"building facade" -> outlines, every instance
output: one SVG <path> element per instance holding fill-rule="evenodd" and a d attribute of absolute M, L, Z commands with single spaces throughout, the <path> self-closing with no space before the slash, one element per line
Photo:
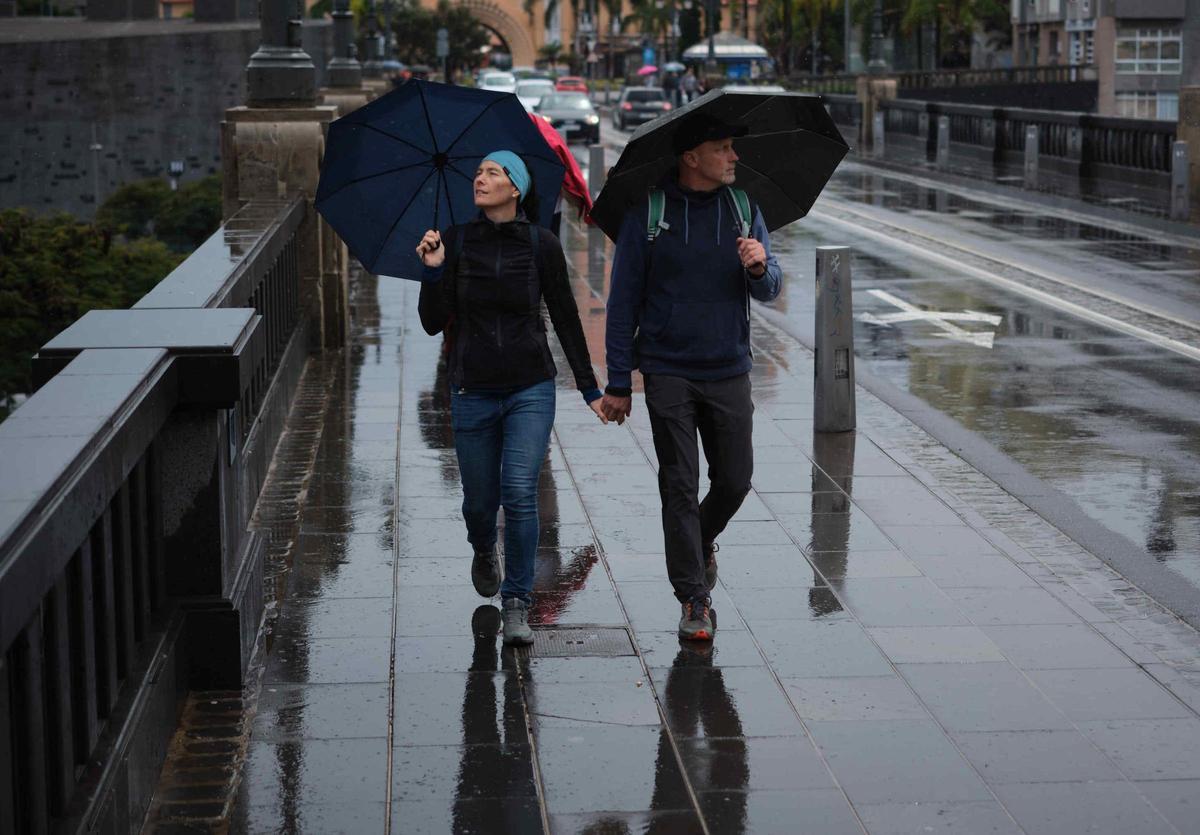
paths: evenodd
<path fill-rule="evenodd" d="M 1099 78 L 1098 112 L 1103 115 L 1169 120 L 1178 119 L 1179 91 L 1184 71 L 1184 58 L 1200 47 L 1200 0 L 1012 0 L 1013 41 L 1019 65 L 1095 65 Z"/>

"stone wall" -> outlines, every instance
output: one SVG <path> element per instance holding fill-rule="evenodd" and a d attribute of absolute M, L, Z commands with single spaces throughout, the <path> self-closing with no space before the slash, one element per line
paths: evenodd
<path fill-rule="evenodd" d="M 260 41 L 258 22 L 207 24 L 184 21 L 69 22 L 17 20 L 0 24 L 0 124 L 7 126 L 0 133 L 0 207 L 26 207 L 41 213 L 63 210 L 90 219 L 98 203 L 124 183 L 148 177 L 167 177 L 170 160 L 184 161 L 183 182 L 220 172 L 220 124 L 226 109 L 245 102 L 245 65 Z M 305 21 L 304 44 L 317 67 L 317 83 L 322 85 L 331 45 L 332 26 L 323 21 Z"/>

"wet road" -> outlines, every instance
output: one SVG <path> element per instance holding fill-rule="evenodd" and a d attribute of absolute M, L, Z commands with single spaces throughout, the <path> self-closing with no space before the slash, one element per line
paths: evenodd
<path fill-rule="evenodd" d="M 790 281 L 778 303 L 757 307 L 764 317 L 811 345 L 814 248 L 821 245 L 852 245 L 856 351 L 860 367 L 952 419 L 1056 490 L 1057 518 L 1083 515 L 1097 526 L 1090 539 L 1117 567 L 1195 623 L 1200 623 L 1200 238 L 1190 239 L 1063 211 L 1057 212 L 937 183 L 917 175 L 902 179 L 849 161 L 843 165 L 809 217 L 771 236 Z M 991 451 L 961 450 L 986 472 Z"/>

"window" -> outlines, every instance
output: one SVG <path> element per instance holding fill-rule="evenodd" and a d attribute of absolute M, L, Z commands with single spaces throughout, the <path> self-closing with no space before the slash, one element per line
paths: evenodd
<path fill-rule="evenodd" d="M 1181 30 L 1177 28 L 1166 29 L 1156 28 L 1122 28 L 1117 31 L 1115 71 L 1119 74 L 1179 74 L 1181 70 Z"/>
<path fill-rule="evenodd" d="M 1069 60 L 1071 65 L 1094 65 L 1094 33 L 1090 31 L 1074 31 L 1070 33 Z"/>
<path fill-rule="evenodd" d="M 1116 94 L 1117 115 L 1126 118 L 1153 119 L 1174 121 L 1178 119 L 1178 93 L 1126 92 Z"/>

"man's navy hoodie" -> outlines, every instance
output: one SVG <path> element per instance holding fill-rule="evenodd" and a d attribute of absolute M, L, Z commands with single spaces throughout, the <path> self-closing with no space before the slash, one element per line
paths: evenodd
<path fill-rule="evenodd" d="M 777 260 L 771 255 L 766 226 L 757 205 L 753 207 L 752 236 L 763 244 L 767 257 L 766 272 L 756 279 L 743 269 L 737 250 L 737 214 L 726 189 L 700 193 L 684 189 L 672 175 L 659 184 L 665 194 L 664 226 L 653 243 L 646 239 L 648 208 L 645 202 L 627 213 L 617 240 L 607 307 L 606 352 L 609 394 L 628 394 L 633 369 L 697 380 L 718 380 L 746 373 L 751 367 L 748 295 L 766 303 L 779 295 L 783 276 Z"/>

